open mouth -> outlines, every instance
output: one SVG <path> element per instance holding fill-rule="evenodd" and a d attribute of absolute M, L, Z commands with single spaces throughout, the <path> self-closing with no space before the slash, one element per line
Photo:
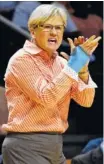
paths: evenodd
<path fill-rule="evenodd" d="M 53 38 L 49 38 L 51 39 L 48 39 L 48 42 L 52 44 L 56 44 L 57 42 L 57 40 Z"/>

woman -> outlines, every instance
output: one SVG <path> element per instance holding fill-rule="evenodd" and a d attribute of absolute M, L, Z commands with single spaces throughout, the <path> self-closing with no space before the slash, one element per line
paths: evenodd
<path fill-rule="evenodd" d="M 3 125 L 3 130 L 7 131 L 7 136 L 4 141 L 2 148 L 3 160 L 4 164 L 15 164 L 19 163 L 24 164 L 65 164 L 66 162 L 65 158 L 63 154 L 63 148 L 62 133 L 64 133 L 68 127 L 67 119 L 69 110 L 69 106 L 71 98 L 81 105 L 86 107 L 90 107 L 93 103 L 96 85 L 92 80 L 89 74 L 88 69 L 89 56 L 96 48 L 98 44 L 100 37 L 95 39 L 94 35 L 85 42 L 79 46 L 75 48 L 73 41 L 69 38 L 69 43 L 71 47 L 72 51 L 72 55 L 68 61 L 59 56 L 57 50 L 61 44 L 63 36 L 64 29 L 66 25 L 66 15 L 64 10 L 53 5 L 40 5 L 31 15 L 28 22 L 28 26 L 32 37 L 32 41 L 26 41 L 22 49 L 21 49 L 14 54 L 9 61 L 5 76 L 6 95 L 7 99 L 8 107 L 9 112 L 8 123 Z M 81 39 L 83 40 L 83 36 Z"/>

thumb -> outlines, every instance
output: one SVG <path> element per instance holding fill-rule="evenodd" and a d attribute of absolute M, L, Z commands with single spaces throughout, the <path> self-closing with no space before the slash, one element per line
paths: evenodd
<path fill-rule="evenodd" d="M 3 131 L 1 124 L 0 126 L 0 134 L 6 135 L 4 134 L 8 133 L 4 130 Z"/>
<path fill-rule="evenodd" d="M 72 39 L 68 38 L 68 40 L 71 50 L 71 54 L 75 48 L 75 46 Z"/>
<path fill-rule="evenodd" d="M 60 52 L 60 55 L 67 60 L 69 60 L 69 55 L 68 54 L 64 52 Z"/>

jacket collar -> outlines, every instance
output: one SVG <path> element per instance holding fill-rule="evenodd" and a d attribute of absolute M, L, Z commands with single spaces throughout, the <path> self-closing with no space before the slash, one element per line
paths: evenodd
<path fill-rule="evenodd" d="M 23 48 L 25 51 L 32 55 L 34 55 L 39 53 L 43 50 L 42 49 L 38 47 L 35 43 L 32 43 L 32 41 L 26 40 L 24 45 Z"/>

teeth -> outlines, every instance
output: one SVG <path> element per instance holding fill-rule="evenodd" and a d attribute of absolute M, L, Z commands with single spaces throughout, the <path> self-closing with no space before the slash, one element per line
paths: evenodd
<path fill-rule="evenodd" d="M 56 42 L 56 39 L 48 39 L 48 41 L 52 42 Z"/>

